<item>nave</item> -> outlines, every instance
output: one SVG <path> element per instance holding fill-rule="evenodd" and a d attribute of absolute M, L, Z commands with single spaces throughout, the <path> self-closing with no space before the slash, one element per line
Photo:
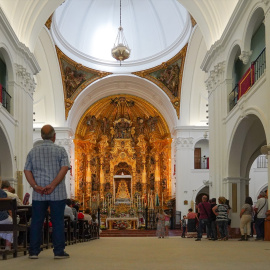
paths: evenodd
<path fill-rule="evenodd" d="M 35 269 L 48 269 L 67 270 L 72 269 L 103 270 L 107 269 L 114 270 L 133 270 L 137 269 L 144 270 L 152 269 L 159 270 L 163 269 L 170 270 L 194 270 L 203 269 L 212 270 L 243 269 L 247 270 L 252 269 L 266 269 L 269 265 L 270 244 L 266 241 L 259 241 L 239 242 L 234 239 L 227 241 L 209 241 L 205 238 L 200 242 L 196 242 L 192 239 L 173 237 L 162 239 L 158 239 L 154 237 L 103 237 L 96 241 L 85 242 L 78 245 L 71 245 L 66 247 L 66 251 L 70 254 L 71 258 L 64 260 L 54 260 L 51 248 L 40 253 L 38 260 L 29 260 L 26 255 L 14 259 L 12 258 L 5 261 L 1 261 L 1 269 L 9 270 L 17 268 L 30 270 Z"/>

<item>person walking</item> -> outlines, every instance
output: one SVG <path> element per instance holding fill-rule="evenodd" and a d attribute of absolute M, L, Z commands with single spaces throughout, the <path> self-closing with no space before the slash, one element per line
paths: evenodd
<path fill-rule="evenodd" d="M 24 172 L 27 180 L 33 189 L 32 212 L 32 218 L 30 232 L 30 238 L 29 259 L 38 259 L 38 256 L 41 250 L 40 247 L 42 235 L 42 228 L 48 207 L 50 207 L 51 220 L 53 227 L 53 231 L 52 235 L 53 239 L 53 250 L 55 259 L 62 259 L 69 258 L 69 254 L 64 251 L 65 247 L 64 222 L 64 213 L 67 196 L 65 182 L 65 176 L 70 168 L 70 164 L 66 150 L 62 147 L 54 144 L 56 137 L 55 129 L 50 125 L 44 125 L 41 130 L 41 136 L 43 140 L 43 143 L 35 147 L 28 153 L 24 169 Z"/>
<path fill-rule="evenodd" d="M 251 228 L 251 224 L 253 213 L 253 202 L 251 197 L 247 197 L 243 206 L 240 212 L 240 225 L 241 237 L 239 241 L 246 241 L 249 239 L 250 235 Z M 246 234 L 245 232 L 246 230 Z"/>
<path fill-rule="evenodd" d="M 196 241 L 201 241 L 202 235 L 205 228 L 207 225 L 207 228 L 210 235 L 211 233 L 210 219 L 211 211 L 211 205 L 207 200 L 207 196 L 205 195 L 203 196 L 202 197 L 202 201 L 198 206 L 198 213 L 200 214 L 199 219 L 199 227 Z"/>

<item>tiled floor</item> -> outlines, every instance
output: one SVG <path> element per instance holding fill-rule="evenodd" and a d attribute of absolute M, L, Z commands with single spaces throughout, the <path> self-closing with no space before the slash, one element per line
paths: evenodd
<path fill-rule="evenodd" d="M 6 261 L 0 260 L 1 269 L 7 270 L 12 269 L 38 270 L 43 269 L 70 270 L 92 269 L 99 270 L 149 270 L 173 270 L 177 269 L 196 270 L 204 269 L 209 270 L 240 270 L 268 269 L 270 264 L 270 242 L 264 241 L 256 241 L 240 242 L 236 239 L 225 241 L 208 241 L 206 238 L 199 242 L 195 242 L 194 239 L 175 237 L 160 239 L 153 237 L 103 237 L 101 239 L 69 246 L 65 250 L 72 256 L 64 260 L 54 260 L 52 249 L 46 250 L 41 253 L 38 260 L 31 260 L 24 256 L 15 259 L 11 258 Z"/>

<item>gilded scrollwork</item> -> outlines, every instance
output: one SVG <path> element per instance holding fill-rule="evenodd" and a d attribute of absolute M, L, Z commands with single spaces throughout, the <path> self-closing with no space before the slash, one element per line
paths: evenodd
<path fill-rule="evenodd" d="M 158 66 L 144 71 L 134 72 L 134 74 L 138 76 L 149 80 L 154 83 L 164 91 L 170 99 L 170 100 L 176 111 L 178 118 L 180 117 L 180 106 L 181 88 L 184 65 L 187 49 L 187 44 L 178 54 L 166 62 Z"/>
<path fill-rule="evenodd" d="M 63 89 L 64 93 L 65 100 L 66 118 L 68 117 L 69 110 L 70 110 L 76 98 L 83 90 L 87 86 L 97 80 L 106 76 L 110 75 L 112 73 L 104 72 L 92 69 L 86 67 L 81 64 L 74 61 L 67 56 L 56 46 L 56 50 L 62 76 Z M 48 21 L 48 25 L 49 23 L 51 21 Z"/>
<path fill-rule="evenodd" d="M 121 95 L 104 99 L 95 104 L 84 114 L 79 123 L 76 132 L 75 147 L 77 164 L 76 168 L 76 179 L 78 179 L 77 192 L 76 192 L 78 199 L 81 192 L 85 192 L 86 196 L 92 194 L 99 195 L 102 199 L 109 192 L 113 192 L 114 175 L 129 175 L 132 179 L 132 188 L 133 192 L 145 193 L 151 190 L 159 193 L 164 191 L 164 182 L 168 186 L 170 178 L 168 159 L 171 150 L 169 146 L 171 142 L 170 134 L 166 123 L 161 115 L 149 104 L 139 98 L 131 96 Z M 91 185 L 89 188 L 90 178 L 89 173 L 91 173 Z M 165 194 L 170 197 L 170 190 Z M 163 154 L 168 151 L 168 155 Z"/>

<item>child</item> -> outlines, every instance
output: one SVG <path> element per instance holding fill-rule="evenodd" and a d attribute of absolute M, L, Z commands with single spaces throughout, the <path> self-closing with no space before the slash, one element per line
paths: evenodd
<path fill-rule="evenodd" d="M 184 215 L 182 220 L 181 221 L 182 229 L 182 233 L 181 237 L 184 238 L 185 238 L 186 228 L 187 224 L 186 219 L 186 215 Z"/>

